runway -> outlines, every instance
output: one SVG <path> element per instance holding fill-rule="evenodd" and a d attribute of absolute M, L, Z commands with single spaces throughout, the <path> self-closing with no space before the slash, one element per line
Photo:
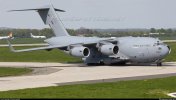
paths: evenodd
<path fill-rule="evenodd" d="M 147 79 L 165 77 L 172 76 L 176 76 L 176 63 L 174 62 L 166 63 L 165 62 L 163 67 L 151 66 L 87 66 L 83 64 L 71 64 L 51 63 L 28 63 L 26 62 L 22 63 L 14 62 L 16 63 L 8 62 L 0 62 L 0 66 L 5 67 L 25 67 L 38 69 L 39 70 L 30 74 L 16 77 L 1 77 L 0 80 L 0 91 L 5 91 L 22 89 L 31 88 L 45 87 L 52 86 L 57 86 L 75 84 L 80 84 L 84 83 L 86 84 L 91 83 L 110 82 L 114 82 L 124 80 L 132 80 Z"/>

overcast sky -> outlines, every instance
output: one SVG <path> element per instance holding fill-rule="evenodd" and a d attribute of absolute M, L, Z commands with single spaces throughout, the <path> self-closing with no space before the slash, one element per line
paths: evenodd
<path fill-rule="evenodd" d="M 158 28 L 176 28 L 176 0 L 52 0 L 53 5 L 57 8 L 65 10 L 67 12 L 62 13 L 58 13 L 58 14 L 63 21 L 64 24 L 66 28 L 78 28 L 82 27 L 91 28 L 100 28 L 104 29 L 111 28 L 115 28 L 119 29 L 126 28 L 153 28 L 151 27 Z M 49 0 L 0 0 L 0 27 L 26 28 L 35 28 L 39 29 L 44 28 L 49 26 L 44 25 L 37 12 L 32 11 L 24 12 L 8 12 L 6 11 L 14 9 L 37 8 L 49 4 Z"/>

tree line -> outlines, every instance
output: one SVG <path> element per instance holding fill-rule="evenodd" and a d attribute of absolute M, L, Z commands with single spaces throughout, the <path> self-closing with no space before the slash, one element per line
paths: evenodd
<path fill-rule="evenodd" d="M 149 33 L 166 33 L 159 36 L 167 36 L 174 37 L 172 36 L 176 37 L 176 30 L 170 29 L 163 29 L 165 28 L 157 29 L 153 28 L 146 30 L 140 30 L 142 29 L 138 30 L 132 31 L 128 29 L 124 30 L 117 30 L 119 29 L 111 31 L 108 29 L 103 30 L 93 29 L 82 28 L 78 29 L 67 29 L 68 33 L 73 36 L 85 36 L 90 37 L 90 36 L 107 37 L 114 37 L 131 36 L 149 36 Z M 54 35 L 52 30 L 48 28 L 43 28 L 45 29 L 0 29 L 0 36 L 6 36 L 9 32 L 13 32 L 14 37 L 25 38 L 30 38 L 30 33 L 33 33 L 35 35 L 43 35 L 47 37 L 48 38 L 53 37 Z M 153 35 L 154 37 L 159 35 Z"/>
<path fill-rule="evenodd" d="M 176 33 L 176 31 L 170 28 L 169 29 L 165 29 L 163 28 L 159 29 L 151 28 L 150 31 L 152 33 L 162 33 L 171 34 Z"/>

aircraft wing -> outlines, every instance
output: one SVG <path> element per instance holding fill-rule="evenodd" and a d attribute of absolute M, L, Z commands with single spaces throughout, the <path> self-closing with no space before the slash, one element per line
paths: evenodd
<path fill-rule="evenodd" d="M 27 52 L 31 51 L 44 50 L 49 50 L 53 49 L 58 48 L 58 49 L 70 46 L 78 45 L 87 46 L 92 45 L 96 45 L 98 43 L 105 42 L 116 43 L 117 41 L 113 39 L 108 39 L 102 40 L 98 42 L 92 42 L 84 43 L 80 43 L 65 45 L 52 45 L 44 47 L 31 48 L 29 49 L 15 50 L 8 39 L 7 40 L 7 41 L 9 45 L 10 50 L 13 52 Z"/>
<path fill-rule="evenodd" d="M 44 50 L 50 50 L 56 48 L 60 48 L 65 47 L 67 46 L 57 45 L 53 46 L 41 47 L 33 48 L 20 50 L 15 50 L 12 46 L 9 40 L 7 40 L 7 41 L 9 45 L 10 50 L 13 52 L 27 52 L 31 51 Z"/>
<path fill-rule="evenodd" d="M 15 50 L 8 39 L 7 40 L 8 44 L 11 51 L 14 52 L 27 52 L 31 51 L 44 50 L 49 50 L 53 49 L 58 48 L 58 49 L 70 46 L 78 45 L 87 46 L 92 45 L 96 45 L 97 43 L 97 42 L 85 43 L 80 43 L 65 45 L 54 45 L 43 47 L 31 48 L 29 49 Z M 103 40 L 98 42 L 102 42 L 104 41 L 105 42 L 109 42 L 113 43 L 114 42 L 118 42 L 112 39 L 106 39 L 108 40 Z"/>

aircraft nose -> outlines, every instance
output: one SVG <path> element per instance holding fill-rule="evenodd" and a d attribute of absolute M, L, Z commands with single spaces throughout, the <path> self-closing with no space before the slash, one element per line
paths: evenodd
<path fill-rule="evenodd" d="M 167 47 L 169 50 L 169 55 L 171 53 L 171 49 L 170 46 L 167 46 Z"/>
<path fill-rule="evenodd" d="M 165 56 L 169 54 L 170 54 L 171 50 L 171 48 L 167 45 L 165 46 L 163 46 L 163 56 Z"/>

